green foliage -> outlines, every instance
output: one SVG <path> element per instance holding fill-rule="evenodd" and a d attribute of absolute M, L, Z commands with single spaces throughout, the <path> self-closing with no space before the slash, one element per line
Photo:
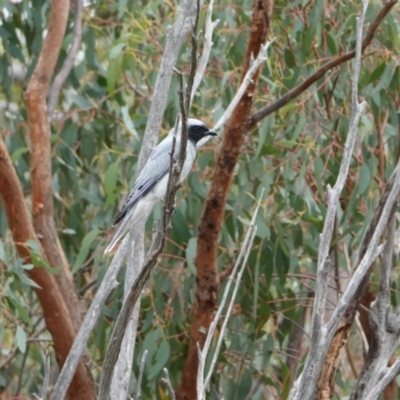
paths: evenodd
<path fill-rule="evenodd" d="M 319 238 L 326 211 L 326 184 L 334 185 L 349 124 L 352 65 L 350 61 L 331 71 L 296 99 L 260 123 L 247 137 L 227 202 L 224 226 L 219 239 L 218 265 L 221 273 L 234 263 L 261 189 L 265 188 L 267 194 L 257 220 L 258 233 L 238 295 L 216 374 L 213 378 L 210 398 L 244 399 L 252 392 L 251 399 L 286 398 L 294 374 L 304 361 L 298 352 L 307 350 L 308 337 L 303 336 L 301 346 L 290 352 L 297 325 L 306 330 L 310 315 Z M 176 3 L 97 0 L 86 4 L 82 45 L 73 70 L 61 92 L 58 107 L 61 112 L 52 126 L 53 181 L 56 225 L 82 300 L 90 302 L 108 267 L 102 253 L 111 231 L 112 220 L 135 178 L 137 160 L 158 68 L 164 48 L 166 27 L 174 22 Z M 162 368 L 167 366 L 174 388 L 178 385 L 187 349 L 195 283 L 194 259 L 199 222 L 219 144 L 215 139 L 200 153 L 192 174 L 179 193 L 178 204 L 167 246 L 151 279 L 148 290 L 141 298 L 140 323 L 132 381 L 133 389 L 143 351 L 148 350 L 142 388 L 142 399 L 164 398 L 160 380 Z M 359 84 L 360 96 L 366 99 L 369 106 L 360 123 L 357 143 L 347 184 L 338 207 L 338 226 L 333 245 L 338 247 L 339 272 L 346 275 L 348 267 L 342 244 L 347 246 L 350 259 L 354 258 L 353 249 L 360 243 L 384 182 L 391 174 L 399 155 L 398 118 L 400 71 L 397 63 L 399 26 L 390 14 L 379 29 L 373 45 L 366 51 Z M 255 109 L 271 103 L 300 83 L 331 58 L 353 49 L 356 18 L 360 2 L 306 1 L 287 2 L 275 1 L 271 36 L 276 38 L 260 78 Z M 15 255 L 4 212 L 0 207 L 0 296 L 1 317 L 0 386 L 13 395 L 38 393 L 43 377 L 43 351 L 49 339 L 33 289 L 37 286 L 25 274 L 31 268 Z M 29 146 L 23 90 L 37 61 L 47 23 L 49 3 L 42 0 L 30 2 L 4 2 L 1 10 L 0 43 L 0 129 L 11 155 L 28 203 L 30 198 Z M 234 95 L 238 84 L 248 36 L 252 7 L 250 0 L 239 3 L 223 0 L 215 5 L 213 18 L 222 20 L 216 31 L 207 72 L 195 97 L 191 114 L 211 124 L 220 117 Z M 110 297 L 88 345 L 93 374 L 98 378 L 112 324 L 121 306 L 122 290 L 119 286 Z M 173 77 L 163 128 L 165 134 L 173 124 L 179 107 L 176 94 L 178 83 Z M 336 388 L 344 399 L 355 379 L 348 371 L 341 371 Z M 10 79 L 10 66 L 17 64 L 27 70 L 24 80 Z M 190 57 L 190 48 L 185 44 L 177 66 L 186 72 Z M 62 65 L 72 37 L 72 28 L 69 24 L 58 66 Z M 30 243 L 35 266 L 50 268 L 40 257 L 36 246 Z M 372 22 L 382 6 L 375 2 L 368 8 L 367 21 Z M 362 357 L 359 346 L 354 344 L 354 357 Z M 399 286 L 399 273 L 395 271 L 394 290 Z M 153 215 L 160 219 L 160 208 Z M 393 294 L 393 302 L 398 303 L 398 296 Z"/>

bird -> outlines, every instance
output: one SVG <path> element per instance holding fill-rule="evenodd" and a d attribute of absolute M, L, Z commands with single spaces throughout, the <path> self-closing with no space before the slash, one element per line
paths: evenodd
<path fill-rule="evenodd" d="M 169 175 L 170 163 L 170 155 L 172 148 L 174 132 L 175 128 L 172 128 L 168 134 L 154 149 L 150 155 L 145 165 L 139 174 L 132 189 L 129 194 L 122 208 L 115 217 L 113 222 L 113 226 L 118 226 L 110 242 L 103 253 L 110 253 L 120 239 L 128 232 L 133 224 L 142 216 L 148 217 L 157 203 L 166 195 Z M 186 151 L 186 155 L 180 176 L 179 183 L 182 183 L 189 174 L 195 160 L 197 151 L 196 145 L 202 139 L 208 136 L 217 136 L 216 132 L 208 128 L 202 121 L 190 117 L 187 124 L 188 132 L 188 138 Z M 180 149 L 182 125 L 181 122 L 178 126 L 174 155 L 174 161 L 178 160 Z"/>

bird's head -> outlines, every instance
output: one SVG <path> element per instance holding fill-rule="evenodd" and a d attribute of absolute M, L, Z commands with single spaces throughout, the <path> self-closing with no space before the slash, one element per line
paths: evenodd
<path fill-rule="evenodd" d="M 195 145 L 200 140 L 207 136 L 216 136 L 217 134 L 215 131 L 211 130 L 201 121 L 197 119 L 189 118 L 188 121 L 188 140 L 191 140 Z"/>

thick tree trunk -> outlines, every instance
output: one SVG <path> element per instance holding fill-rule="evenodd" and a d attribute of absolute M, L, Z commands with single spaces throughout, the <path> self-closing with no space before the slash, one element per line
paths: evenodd
<path fill-rule="evenodd" d="M 260 73 L 260 68 L 255 74 L 253 78 L 254 83 L 249 86 L 225 127 L 222 146 L 219 153 L 216 167 L 200 223 L 196 258 L 195 263 L 197 271 L 197 282 L 193 312 L 193 320 L 191 325 L 189 349 L 180 385 L 177 394 L 177 400 L 196 399 L 196 382 L 198 367 L 198 361 L 197 344 L 203 347 L 209 325 L 213 319 L 218 302 L 219 281 L 217 267 L 217 256 L 218 238 L 224 219 L 226 201 L 234 172 L 247 131 L 247 121 L 250 115 L 257 80 Z M 272 2 L 268 0 L 255 0 L 251 32 L 242 71 L 242 81 L 249 67 L 251 55 L 256 57 L 267 36 L 269 30 L 272 7 Z"/>

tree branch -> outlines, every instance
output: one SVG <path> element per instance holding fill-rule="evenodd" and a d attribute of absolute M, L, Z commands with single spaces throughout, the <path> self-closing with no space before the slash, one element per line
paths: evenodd
<path fill-rule="evenodd" d="M 142 383 L 143 374 L 145 366 L 146 358 L 147 358 L 148 350 L 144 350 L 141 361 L 140 366 L 139 374 L 136 385 L 134 400 L 139 400 L 141 396 L 141 381 Z"/>
<path fill-rule="evenodd" d="M 116 279 L 125 257 L 128 238 L 126 237 L 118 249 L 94 298 L 87 312 L 73 344 L 68 355 L 68 357 L 61 371 L 54 388 L 52 395 L 51 400 L 57 400 L 64 399 L 66 393 L 73 377 L 82 355 L 84 353 L 88 339 L 101 313 L 106 300 L 111 292 L 118 284 Z"/>
<path fill-rule="evenodd" d="M 378 296 L 370 309 L 369 323 L 370 327 L 369 332 L 369 338 L 370 346 L 363 367 L 351 396 L 351 400 L 363 399 L 374 389 L 380 380 L 381 372 L 385 370 L 398 339 L 399 333 L 388 328 L 387 322 L 391 319 L 390 314 L 390 307 L 388 299 L 390 287 L 390 278 L 394 260 L 393 255 L 395 227 L 395 222 L 393 218 L 388 230 L 381 269 L 381 275 Z"/>
<path fill-rule="evenodd" d="M 372 388 L 371 392 L 368 393 L 366 398 L 364 399 L 367 400 L 375 400 L 379 395 L 391 381 L 393 381 L 400 371 L 400 358 L 398 358 L 393 365 L 389 368 L 388 368 L 386 372 L 382 378 L 377 384 L 376 386 Z"/>
<path fill-rule="evenodd" d="M 214 0 L 211 0 L 209 4 L 206 17 L 205 28 L 204 42 L 203 51 L 200 59 L 198 65 L 194 79 L 193 90 L 192 90 L 190 103 L 191 103 L 204 76 L 206 68 L 209 58 L 211 50 L 213 44 L 212 39 L 213 32 L 215 28 L 219 23 L 219 20 L 212 21 L 212 12 L 213 8 Z"/>
<path fill-rule="evenodd" d="M 136 339 L 136 335 L 140 306 L 139 301 L 134 308 L 125 333 L 121 346 L 123 351 L 120 351 L 113 375 L 111 386 L 111 399 L 126 399 L 129 393 L 129 385 L 132 372 L 132 365 Z M 127 261 L 124 285 L 124 301 L 126 301 L 129 291 L 135 280 L 139 274 L 143 264 L 144 258 L 144 230 L 145 221 L 148 216 L 144 216 L 135 226 L 136 229 L 130 229 L 128 240 L 128 245 L 126 246 L 127 254 Z M 142 229 L 137 229 L 138 226 L 144 228 Z"/>
<path fill-rule="evenodd" d="M 248 125 L 250 128 L 267 116 L 278 110 L 302 93 L 314 83 L 325 75 L 330 70 L 354 58 L 356 54 L 355 50 L 349 52 L 334 58 L 334 59 L 324 65 L 312 75 L 296 87 L 286 93 L 286 94 L 276 101 L 262 108 L 251 115 L 248 121 Z M 381 22 L 397 2 L 397 0 L 392 0 L 384 4 L 384 6 L 374 21 L 369 27 L 365 38 L 362 44 L 362 52 L 370 45 Z"/>
<path fill-rule="evenodd" d="M 318 258 L 316 292 L 314 302 L 314 310 L 312 320 L 310 351 L 303 371 L 291 391 L 290 399 L 302 400 L 310 398 L 316 387 L 316 383 L 321 373 L 323 364 L 326 358 L 330 345 L 328 337 L 329 333 L 329 329 L 336 329 L 336 325 L 329 328 L 324 323 L 323 316 L 325 309 L 327 289 L 327 280 L 330 263 L 329 254 L 339 198 L 344 186 L 347 177 L 357 132 L 358 124 L 361 117 L 366 107 L 366 102 L 358 103 L 358 80 L 361 63 L 361 55 L 363 26 L 368 0 L 363 0 L 361 14 L 357 21 L 356 48 L 356 56 L 352 82 L 352 109 L 349 130 L 344 150 L 339 172 L 338 177 L 333 189 L 328 185 L 327 189 L 328 201 L 328 207 L 318 249 Z M 346 289 L 346 292 L 349 288 L 350 284 Z M 339 309 L 338 305 L 335 311 Z M 330 319 L 333 321 L 334 317 Z"/>
<path fill-rule="evenodd" d="M 163 368 L 163 378 L 161 379 L 162 383 L 166 386 L 168 392 L 171 400 L 176 400 L 175 392 L 174 391 L 170 380 L 169 375 L 167 368 Z"/>
<path fill-rule="evenodd" d="M 228 322 L 240 283 L 242 275 L 248 259 L 257 230 L 255 223 L 262 198 L 264 193 L 264 188 L 261 194 L 255 211 L 252 218 L 236 262 L 224 291 L 223 297 L 209 329 L 203 349 L 198 348 L 199 356 L 199 365 L 197 379 L 197 400 L 205 400 L 206 394 L 217 360 L 225 333 Z M 226 313 L 222 327 L 220 331 L 216 347 L 207 376 L 204 380 L 204 372 L 206 359 L 210 349 L 212 340 L 215 334 L 216 329 L 229 294 L 230 288 L 236 275 L 238 269 L 241 262 L 242 264 L 238 274 L 227 312 Z"/>

